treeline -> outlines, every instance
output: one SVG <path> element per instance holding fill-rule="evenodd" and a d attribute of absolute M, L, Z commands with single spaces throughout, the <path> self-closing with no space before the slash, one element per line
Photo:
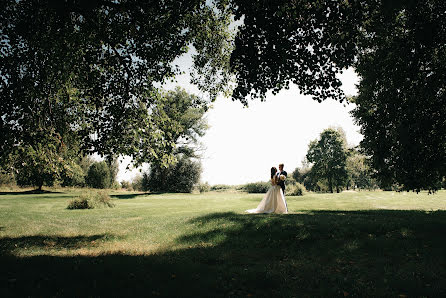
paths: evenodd
<path fill-rule="evenodd" d="M 164 147 L 155 151 L 154 146 L 138 151 L 137 156 L 146 156 L 135 162 L 135 154 L 131 155 L 132 150 L 138 149 L 131 147 L 131 142 L 142 142 L 143 138 L 138 134 L 144 134 L 147 130 L 158 129 L 148 122 L 145 127 L 132 136 L 133 140 L 126 139 L 124 135 L 114 136 L 112 132 L 106 137 L 114 146 L 118 146 L 133 159 L 133 165 L 139 166 L 144 162 L 150 164 L 150 171 L 143 174 L 142 179 L 133 183 L 135 189 L 154 192 L 190 192 L 199 179 L 201 172 L 200 152 L 202 149 L 199 140 L 205 133 L 208 127 L 204 114 L 208 109 L 209 102 L 205 99 L 189 93 L 178 87 L 174 90 L 156 93 L 157 99 L 164 103 L 156 113 L 158 115 L 164 115 L 163 130 L 158 131 L 156 146 Z M 60 134 L 56 130 L 36 129 L 28 142 L 20 142 L 7 154 L 3 151 L 0 160 L 0 185 L 31 186 L 41 190 L 43 186 L 64 186 L 102 188 L 118 188 L 122 186 L 115 180 L 119 169 L 117 160 L 121 155 L 111 150 L 105 150 L 101 155 L 105 161 L 95 162 L 88 157 L 93 151 L 85 149 L 88 144 L 71 131 Z M 163 133 L 168 134 L 169 142 L 163 140 Z M 151 158 L 147 157 L 154 154 L 161 158 Z M 124 187 L 128 187 L 130 182 L 124 182 Z M 99 140 L 94 146 L 101 146 Z"/>

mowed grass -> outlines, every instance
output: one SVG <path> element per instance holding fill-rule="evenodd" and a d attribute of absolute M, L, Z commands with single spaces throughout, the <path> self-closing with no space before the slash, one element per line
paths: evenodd
<path fill-rule="evenodd" d="M 307 194 L 302 197 L 287 197 L 290 215 L 244 215 L 244 210 L 256 207 L 263 195 L 232 192 L 196 194 L 151 194 L 120 192 L 111 192 L 115 207 L 89 210 L 66 210 L 69 200 L 87 190 L 60 190 L 51 193 L 35 194 L 4 192 L 0 194 L 0 296 L 107 296 L 234 297 L 395 296 L 414 296 L 435 297 L 446 296 L 446 191 L 440 191 L 434 195 L 409 193 L 381 192 L 346 192 L 338 194 Z"/>

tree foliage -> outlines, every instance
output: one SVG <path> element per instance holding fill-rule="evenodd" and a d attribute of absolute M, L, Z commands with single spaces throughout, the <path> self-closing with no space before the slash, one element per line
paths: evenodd
<path fill-rule="evenodd" d="M 372 165 L 377 171 L 377 176 L 383 185 L 390 185 L 396 181 L 405 190 L 436 189 L 439 181 L 446 175 L 446 124 L 444 117 L 446 110 L 445 80 L 446 72 L 446 2 L 441 0 L 413 1 L 362 0 L 282 1 L 257 1 L 233 0 L 235 18 L 243 18 L 244 22 L 235 40 L 235 49 L 231 57 L 231 66 L 235 73 L 237 86 L 232 96 L 246 104 L 248 98 L 264 98 L 267 91 L 277 92 L 294 82 L 304 94 L 312 95 L 318 102 L 330 97 L 342 101 L 344 97 L 336 75 L 341 69 L 353 66 L 360 77 L 359 94 L 355 101 L 357 107 L 353 113 L 364 137 L 361 145 L 367 156 L 371 156 Z"/>
<path fill-rule="evenodd" d="M 159 85 L 180 72 L 172 61 L 188 50 L 189 46 L 195 46 L 196 54 L 194 58 L 195 73 L 193 77 L 202 90 L 214 97 L 225 87 L 231 41 L 228 29 L 229 15 L 224 2 L 197 0 L 152 2 L 131 0 L 113 1 L 55 1 L 7 0 L 0 3 L 0 152 L 5 156 L 19 146 L 34 145 L 31 134 L 36 130 L 53 130 L 61 136 L 71 135 L 78 140 L 82 151 L 88 153 L 96 152 L 102 156 L 117 156 L 121 154 L 132 156 L 136 164 L 144 162 L 155 161 L 166 164 L 173 161 L 174 137 L 178 132 L 178 124 L 165 113 L 165 97 L 160 95 Z"/>
<path fill-rule="evenodd" d="M 355 189 L 357 188 L 362 189 L 373 189 L 377 188 L 377 184 L 375 179 L 373 177 L 373 172 L 370 166 L 370 160 L 366 156 L 361 154 L 357 149 L 353 148 L 349 150 L 348 155 L 346 162 L 346 166 L 348 174 L 347 188 L 348 187 Z"/>
<path fill-rule="evenodd" d="M 86 176 L 86 181 L 87 185 L 93 188 L 103 189 L 108 188 L 111 186 L 111 178 L 110 171 L 109 167 L 105 161 L 100 161 L 102 162 L 96 162 L 91 165 L 88 171 L 87 178 Z"/>
<path fill-rule="evenodd" d="M 53 186 L 56 180 L 60 179 L 62 174 L 67 175 L 70 170 L 69 168 L 65 167 L 66 163 L 63 152 L 64 150 L 63 145 L 57 137 L 49 135 L 40 135 L 39 140 L 34 143 L 36 145 L 26 145 L 18 148 L 17 154 L 13 156 L 14 167 L 16 174 L 15 176 L 17 184 L 21 186 L 36 186 L 40 191 L 44 184 L 48 186 Z"/>
<path fill-rule="evenodd" d="M 175 119 L 178 126 L 177 133 L 172 135 L 176 148 L 174 152 L 174 156 L 176 160 L 172 165 L 167 167 L 157 162 L 152 162 L 150 166 L 150 171 L 143 176 L 143 185 L 146 190 L 157 192 L 191 192 L 194 185 L 198 183 L 201 174 L 200 149 L 199 138 L 204 135 L 208 127 L 207 122 L 204 116 L 208 107 L 206 101 L 199 97 L 188 93 L 184 90 L 180 88 L 175 89 L 164 94 L 167 105 L 164 106 L 165 112 L 171 119 Z"/>
<path fill-rule="evenodd" d="M 372 157 L 372 165 L 377 171 L 376 175 L 384 187 L 389 187 L 396 182 L 405 190 L 437 189 L 442 177 L 446 176 L 446 78 L 446 3 L 442 1 L 413 1 L 397 2 L 385 14 L 376 9 L 370 16 L 368 25 L 370 34 L 364 35 L 363 44 L 368 50 L 359 56 L 356 68 L 362 79 L 359 85 L 359 94 L 354 100 L 356 107 L 353 113 L 364 137 L 361 144 L 366 154 Z"/>
<path fill-rule="evenodd" d="M 194 185 L 199 182 L 201 171 L 201 163 L 192 159 L 189 157 L 183 155 L 177 158 L 176 163 L 166 168 L 160 167 L 151 168 L 149 173 L 145 173 L 143 179 L 143 186 L 144 190 L 148 190 L 154 192 L 172 192 L 187 193 L 192 192 Z"/>
<path fill-rule="evenodd" d="M 315 140 L 310 143 L 306 157 L 309 162 L 313 163 L 312 170 L 312 174 L 319 180 L 326 179 L 330 192 L 333 192 L 333 187 L 335 187 L 338 193 L 345 185 L 347 178 L 347 171 L 346 166 L 347 154 L 346 145 L 343 140 L 341 134 L 337 131 L 333 129 L 325 129 L 320 135 L 319 140 Z"/>

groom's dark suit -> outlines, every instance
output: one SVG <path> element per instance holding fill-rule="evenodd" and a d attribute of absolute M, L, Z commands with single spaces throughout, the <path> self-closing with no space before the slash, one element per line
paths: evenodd
<path fill-rule="evenodd" d="M 285 194 L 285 182 L 279 179 L 279 181 L 278 185 L 282 188 L 283 194 Z M 278 174 L 277 174 L 280 178 L 280 175 L 285 175 L 283 176 L 287 177 L 287 172 L 285 171 L 278 171 Z"/>

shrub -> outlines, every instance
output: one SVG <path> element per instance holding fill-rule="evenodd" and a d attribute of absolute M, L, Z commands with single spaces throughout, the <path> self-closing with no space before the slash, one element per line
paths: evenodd
<path fill-rule="evenodd" d="M 103 162 L 96 162 L 91 165 L 88 171 L 87 177 L 86 178 L 86 182 L 88 186 L 95 188 L 103 189 L 111 187 L 110 183 L 111 179 L 110 178 L 110 171 L 108 166 L 105 161 L 101 161 Z"/>
<path fill-rule="evenodd" d="M 207 182 L 205 183 L 200 183 L 196 186 L 198 191 L 201 193 L 208 192 L 210 191 L 210 186 Z"/>
<path fill-rule="evenodd" d="M 70 201 L 67 207 L 67 209 L 89 209 L 94 208 L 89 204 L 89 200 L 85 197 L 79 197 Z"/>
<path fill-rule="evenodd" d="M 66 209 L 90 209 L 104 207 L 114 207 L 114 205 L 111 201 L 110 197 L 107 193 L 103 192 L 89 192 L 82 194 L 78 197 L 70 201 Z"/>
<path fill-rule="evenodd" d="M 130 182 L 128 181 L 124 181 L 126 180 L 120 182 L 121 188 L 127 189 L 128 190 L 132 190 L 132 186 Z"/>
<path fill-rule="evenodd" d="M 8 186 L 12 187 L 16 185 L 14 175 L 11 173 L 0 171 L 0 186 Z"/>
<path fill-rule="evenodd" d="M 296 182 L 296 183 L 288 185 L 287 185 L 285 193 L 286 195 L 295 196 L 303 196 L 306 191 L 305 187 L 301 184 Z"/>
<path fill-rule="evenodd" d="M 249 193 L 266 193 L 270 187 L 272 185 L 268 182 L 257 182 L 253 183 L 250 183 L 246 184 L 243 186 L 243 190 Z"/>
<path fill-rule="evenodd" d="M 233 186 L 222 184 L 216 184 L 218 185 L 214 185 L 210 187 L 210 190 L 213 191 L 223 191 L 228 190 L 233 188 Z"/>
<path fill-rule="evenodd" d="M 131 185 L 131 188 L 133 188 L 133 190 L 139 191 L 143 191 L 143 177 L 141 175 L 137 175 L 137 176 L 133 178 Z"/>

